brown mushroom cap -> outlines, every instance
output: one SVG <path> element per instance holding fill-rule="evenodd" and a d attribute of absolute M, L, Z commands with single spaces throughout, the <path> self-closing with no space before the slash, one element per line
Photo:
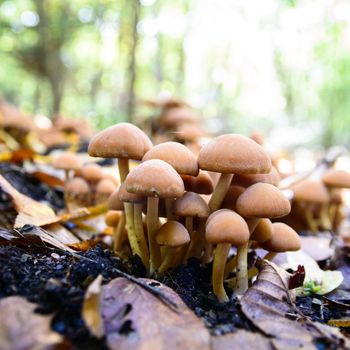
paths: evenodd
<path fill-rule="evenodd" d="M 278 188 L 270 184 L 262 183 L 257 183 L 247 188 L 237 200 L 236 205 L 237 212 L 241 215 L 248 218 L 275 218 L 288 215 L 291 209 L 290 202 Z"/>
<path fill-rule="evenodd" d="M 281 179 L 280 175 L 274 166 L 272 166 L 270 172 L 266 174 L 237 174 L 233 177 L 232 182 L 233 185 L 237 185 L 245 187 L 248 187 L 256 183 L 267 183 L 271 184 L 277 187 Z"/>
<path fill-rule="evenodd" d="M 181 125 L 177 127 L 177 129 L 174 133 L 175 139 L 187 142 L 190 142 L 195 141 L 205 136 L 206 135 L 204 131 L 198 124 L 191 123 L 187 123 Z"/>
<path fill-rule="evenodd" d="M 198 166 L 197 160 L 193 153 L 185 146 L 177 142 L 166 142 L 155 146 L 148 151 L 144 156 L 143 161 L 154 159 L 159 159 L 164 161 L 168 163 L 180 174 L 185 174 L 195 176 L 197 176 L 199 171 Z"/>
<path fill-rule="evenodd" d="M 184 184 L 186 191 L 189 191 L 201 194 L 205 194 L 209 195 L 213 192 L 214 186 L 213 181 L 208 172 L 201 170 L 200 170 L 198 175 L 195 177 L 187 175 L 183 175 L 181 176 L 184 182 Z"/>
<path fill-rule="evenodd" d="M 69 170 L 77 170 L 81 168 L 81 164 L 80 160 L 74 153 L 68 152 L 60 155 L 53 161 L 53 165 L 56 169 Z"/>
<path fill-rule="evenodd" d="M 272 224 L 272 235 L 271 239 L 261 244 L 262 248 L 269 251 L 278 253 L 280 252 L 293 251 L 298 251 L 301 247 L 301 241 L 299 236 L 296 231 L 295 231 L 290 227 L 286 224 L 277 222 Z"/>
<path fill-rule="evenodd" d="M 241 186 L 231 185 L 228 190 L 224 199 L 221 205 L 221 208 L 229 209 L 235 211 L 236 211 L 236 202 L 238 198 L 245 190 L 245 188 Z"/>
<path fill-rule="evenodd" d="M 321 181 L 309 179 L 306 179 L 301 181 L 294 185 L 292 189 L 294 194 L 293 200 L 297 201 L 301 201 L 314 203 L 325 204 L 329 202 L 329 194 L 325 186 Z"/>
<path fill-rule="evenodd" d="M 264 139 L 265 139 L 262 133 L 258 131 L 253 131 L 250 135 L 249 137 L 257 143 L 262 146 L 264 143 Z"/>
<path fill-rule="evenodd" d="M 268 219 L 260 219 L 258 224 L 252 234 L 250 238 L 250 239 L 261 243 L 265 242 L 270 239 L 271 239 L 272 235 L 272 224 L 270 220 Z"/>
<path fill-rule="evenodd" d="M 347 171 L 341 170 L 331 169 L 326 172 L 322 179 L 325 185 L 331 187 L 346 188 L 350 188 L 350 175 Z"/>
<path fill-rule="evenodd" d="M 198 157 L 199 167 L 206 170 L 222 173 L 252 174 L 267 173 L 271 170 L 271 158 L 263 148 L 254 141 L 244 136 L 236 134 L 226 134 L 217 137 L 202 147 Z"/>
<path fill-rule="evenodd" d="M 168 221 L 160 227 L 156 235 L 156 240 L 157 244 L 166 246 L 175 247 L 181 246 L 190 242 L 190 237 L 188 232 L 184 226 L 180 223 L 176 221 Z"/>
<path fill-rule="evenodd" d="M 104 130 L 95 135 L 91 140 L 89 144 L 88 151 L 89 155 L 94 157 L 113 158 L 126 158 L 130 159 L 141 160 L 145 153 L 152 147 L 152 143 L 146 134 L 142 130 L 130 123 L 119 123 Z"/>
<path fill-rule="evenodd" d="M 126 188 L 125 181 L 119 188 L 118 196 L 120 200 L 120 201 L 125 202 L 140 203 L 144 202 L 145 198 L 141 195 L 128 192 Z"/>
<path fill-rule="evenodd" d="M 120 219 L 120 215 L 122 215 L 117 211 L 113 210 L 109 210 L 106 214 L 105 218 L 105 222 L 107 226 L 116 227 Z"/>
<path fill-rule="evenodd" d="M 118 189 L 116 189 L 110 196 L 107 203 L 110 210 L 124 210 L 123 202 L 121 200 L 119 196 L 119 192 L 120 188 Z"/>
<path fill-rule="evenodd" d="M 239 246 L 245 243 L 249 240 L 249 230 L 246 222 L 241 216 L 234 212 L 226 209 L 222 209 L 217 211 L 210 215 L 207 221 L 206 228 L 206 239 L 209 243 L 216 244 L 227 243 L 231 243 L 232 245 Z"/>
<path fill-rule="evenodd" d="M 91 181 L 96 182 L 102 179 L 103 175 L 102 169 L 99 165 L 95 164 L 86 164 L 88 165 L 84 165 L 81 169 L 81 174 L 87 181 Z"/>
<path fill-rule="evenodd" d="M 194 123 L 198 121 L 198 117 L 190 108 L 186 107 L 175 107 L 177 108 L 172 108 L 167 111 L 160 119 L 159 121 L 161 125 L 166 127 L 169 128 L 173 128 L 181 124 L 188 123 Z"/>
<path fill-rule="evenodd" d="M 66 193 L 70 193 L 74 195 L 87 194 L 90 192 L 90 188 L 88 184 L 84 179 L 79 177 L 76 177 L 72 179 L 67 181 L 67 182 L 65 185 L 64 190 Z"/>
<path fill-rule="evenodd" d="M 125 181 L 127 191 L 145 196 L 150 196 L 164 198 L 177 198 L 182 196 L 184 192 L 184 185 L 180 176 L 171 165 L 161 160 L 153 159 L 154 160 L 149 160 L 142 163 L 132 170 L 128 175 Z"/>
<path fill-rule="evenodd" d="M 115 183 L 108 179 L 102 179 L 97 183 L 96 188 L 96 193 L 100 194 L 104 194 L 109 195 L 113 193 L 113 192 L 117 187 L 115 184 Z"/>
<path fill-rule="evenodd" d="M 195 193 L 191 192 L 186 192 L 184 195 L 176 200 L 173 206 L 173 210 L 176 215 L 181 216 L 186 216 L 204 218 L 209 216 L 210 211 L 208 205 L 201 196 Z"/>

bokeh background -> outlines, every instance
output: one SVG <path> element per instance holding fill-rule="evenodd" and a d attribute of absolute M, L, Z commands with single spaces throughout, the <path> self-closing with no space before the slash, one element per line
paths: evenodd
<path fill-rule="evenodd" d="M 141 99 L 172 96 L 186 100 L 200 113 L 203 123 L 211 133 L 232 131 L 247 134 L 258 129 L 276 144 L 285 147 L 305 146 L 316 151 L 338 144 L 349 146 L 350 104 L 350 2 L 346 0 L 191 0 L 73 0 L 0 0 L 0 94 L 26 113 L 51 117 L 58 114 L 70 117 L 87 117 L 98 129 L 122 120 L 139 121 L 153 112 L 137 102 Z"/>

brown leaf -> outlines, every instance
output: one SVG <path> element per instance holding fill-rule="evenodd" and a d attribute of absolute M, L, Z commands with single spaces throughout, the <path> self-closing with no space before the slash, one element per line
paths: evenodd
<path fill-rule="evenodd" d="M 26 225 L 21 228 L 17 230 L 0 229 L 0 242 L 3 244 L 14 244 L 22 246 L 28 246 L 29 242 L 31 245 L 42 246 L 47 244 L 49 245 L 66 251 L 73 252 L 73 250 L 63 243 L 58 240 L 54 232 L 47 231 L 39 227 L 31 225 Z"/>
<path fill-rule="evenodd" d="M 250 350 L 254 349 L 265 350 L 274 350 L 270 339 L 258 333 L 249 332 L 245 330 L 238 330 L 237 332 L 223 335 L 221 336 L 216 336 L 211 338 L 212 350 L 232 350 L 236 349 L 243 350 Z"/>
<path fill-rule="evenodd" d="M 39 180 L 44 183 L 51 187 L 56 187 L 63 188 L 64 184 L 64 182 L 60 179 L 55 176 L 48 174 L 42 171 L 37 170 L 37 171 L 32 172 L 31 175 L 32 175 Z"/>
<path fill-rule="evenodd" d="M 99 275 L 89 286 L 86 292 L 83 305 L 82 313 L 82 317 L 87 327 L 94 336 L 100 338 L 104 335 L 103 322 L 101 315 L 101 304 L 102 282 L 102 275 Z"/>
<path fill-rule="evenodd" d="M 289 281 L 288 289 L 294 289 L 303 286 L 304 281 L 305 277 L 305 270 L 304 266 L 300 265 L 299 265 L 296 271 L 290 276 Z"/>
<path fill-rule="evenodd" d="M 201 320 L 197 318 L 193 312 L 184 304 L 180 298 L 174 291 L 158 282 L 152 280 L 142 279 L 141 281 L 151 284 L 162 290 L 162 293 L 175 302 L 179 306 L 176 312 L 140 286 L 124 278 L 116 278 L 107 285 L 102 288 L 101 297 L 101 314 L 103 321 L 103 326 L 109 350 L 144 349 L 161 350 L 165 349 L 180 350 L 184 349 L 189 350 L 193 349 L 210 350 L 210 337 L 208 332 Z M 86 323 L 92 324 L 91 320 Z M 93 332 L 97 332 L 95 328 Z"/>
<path fill-rule="evenodd" d="M 270 262 L 266 261 L 262 261 L 260 268 L 260 272 L 256 281 L 248 291 L 243 296 L 241 302 L 243 312 L 254 324 L 259 329 L 265 334 L 276 338 L 273 342 L 274 346 L 279 349 L 293 349 L 298 347 L 302 347 L 308 349 L 317 349 L 313 342 L 317 339 L 322 339 L 326 342 L 341 349 L 346 340 L 339 332 L 334 334 L 334 330 L 329 327 L 310 320 L 297 311 L 294 303 L 295 299 L 295 292 L 288 290 L 289 280 L 291 275 L 281 268 Z"/>
<path fill-rule="evenodd" d="M 0 185 L 3 191 L 4 191 L 11 197 L 18 215 L 15 222 L 15 227 L 18 228 L 22 227 L 27 224 L 41 226 L 53 223 L 59 220 L 52 209 L 46 205 L 36 201 L 24 195 L 19 192 L 0 174 Z"/>
<path fill-rule="evenodd" d="M 344 317 L 346 318 L 338 319 L 331 319 L 328 321 L 328 325 L 338 327 L 350 327 L 350 317 Z"/>
<path fill-rule="evenodd" d="M 50 327 L 51 316 L 46 316 L 33 313 L 37 305 L 27 302 L 23 297 L 14 296 L 0 300 L 0 350 L 49 350 L 63 341 L 62 336 L 52 331 Z"/>

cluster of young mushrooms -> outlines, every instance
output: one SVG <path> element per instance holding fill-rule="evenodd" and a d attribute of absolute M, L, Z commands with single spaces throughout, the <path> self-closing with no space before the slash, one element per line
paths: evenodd
<path fill-rule="evenodd" d="M 117 158 L 121 185 L 111 195 L 108 200 L 109 211 L 105 220 L 113 229 L 114 248 L 117 254 L 124 257 L 130 248 L 132 255 L 138 255 L 150 275 L 160 275 L 181 264 L 186 264 L 189 258 L 194 257 L 206 264 L 213 260 L 212 284 L 214 293 L 221 302 L 229 301 L 224 286 L 224 280 L 230 277 L 229 285 L 233 287 L 236 294 L 243 294 L 248 288 L 249 279 L 255 273 L 254 268 L 248 271 L 247 258 L 249 249 L 260 247 L 268 251 L 266 258 L 271 258 L 276 253 L 301 249 L 299 235 L 288 226 L 282 223 L 273 223 L 269 220 L 287 215 L 291 209 L 289 201 L 276 186 L 276 170 L 272 167 L 270 157 L 260 145 L 251 139 L 237 134 L 229 134 L 216 137 L 202 147 L 197 156 L 183 144 L 171 141 L 158 144 L 154 146 L 146 134 L 134 125 L 127 123 L 119 123 L 100 132 L 91 139 L 88 150 L 90 157 Z M 135 167 L 129 169 L 129 160 L 142 161 Z M 228 260 L 231 247 L 236 247 L 238 253 Z M 218 180 L 214 181 L 214 173 L 220 174 Z"/>

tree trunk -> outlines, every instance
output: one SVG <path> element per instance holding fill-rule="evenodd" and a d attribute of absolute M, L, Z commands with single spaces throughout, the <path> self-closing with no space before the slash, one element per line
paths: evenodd
<path fill-rule="evenodd" d="M 137 27 L 140 17 L 140 13 L 141 7 L 140 0 L 130 0 L 131 6 L 132 6 L 131 13 L 131 27 L 130 48 L 128 60 L 128 72 L 127 93 L 126 102 L 127 100 L 126 108 L 127 118 L 129 122 L 132 122 L 134 113 L 135 101 L 135 90 L 136 76 L 137 64 L 136 60 L 137 56 L 137 49 L 139 38 Z"/>

